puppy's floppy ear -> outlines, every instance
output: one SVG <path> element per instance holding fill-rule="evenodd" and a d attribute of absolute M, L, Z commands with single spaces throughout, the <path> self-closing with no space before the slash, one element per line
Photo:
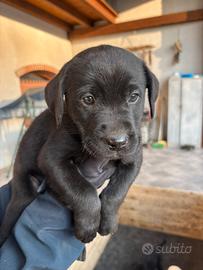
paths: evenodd
<path fill-rule="evenodd" d="M 45 89 L 45 99 L 47 104 L 50 111 L 54 114 L 57 126 L 58 127 L 59 127 L 62 121 L 62 119 L 64 111 L 64 101 L 63 97 L 65 93 L 65 85 L 64 83 L 67 75 L 68 69 L 68 64 L 66 64 L 61 70 L 47 85 Z"/>
<path fill-rule="evenodd" d="M 147 83 L 146 87 L 148 90 L 148 94 L 150 109 L 152 119 L 153 118 L 155 110 L 155 102 L 158 96 L 159 88 L 159 83 L 157 77 L 150 71 L 148 67 L 144 64 L 145 75 L 146 77 Z"/>

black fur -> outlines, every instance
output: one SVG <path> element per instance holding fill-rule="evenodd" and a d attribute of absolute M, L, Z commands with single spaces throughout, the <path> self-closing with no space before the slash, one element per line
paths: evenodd
<path fill-rule="evenodd" d="M 22 139 L 17 155 L 14 168 L 14 176 L 12 182 L 12 199 L 8 206 L 1 228 L 0 244 L 2 244 L 8 236 L 17 219 L 24 208 L 37 196 L 36 191 L 32 184 L 31 177 L 45 177 L 48 189 L 59 201 L 73 211 L 75 234 L 77 238 L 84 242 L 90 242 L 95 236 L 98 231 L 102 236 L 114 232 L 117 227 L 117 212 L 130 186 L 139 172 L 142 161 L 141 126 L 141 122 L 144 107 L 145 91 L 148 87 L 151 114 L 154 115 L 154 104 L 158 94 L 158 81 L 141 60 L 128 51 L 112 46 L 103 45 L 98 47 L 87 49 L 76 56 L 62 68 L 58 74 L 47 86 L 45 90 L 45 96 L 49 109 L 36 118 Z M 93 157 L 99 157 L 114 161 L 116 169 L 108 185 L 98 198 L 96 188 L 79 173 L 74 162 L 76 158 L 87 154 Z M 120 149 L 112 149 L 105 139 L 112 135 L 125 134 L 128 138 L 127 145 Z M 92 106 L 85 104 L 83 98 L 88 92 L 95 97 L 95 102 Z M 135 91 L 140 98 L 134 103 L 129 101 L 130 94 Z"/>

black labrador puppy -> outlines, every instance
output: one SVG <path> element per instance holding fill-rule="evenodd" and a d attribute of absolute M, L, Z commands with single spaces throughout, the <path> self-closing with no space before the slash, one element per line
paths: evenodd
<path fill-rule="evenodd" d="M 45 98 L 49 108 L 36 118 L 22 139 L 14 165 L 14 176 L 12 182 L 12 198 L 7 208 L 0 232 L 0 243 L 2 244 L 8 236 L 17 219 L 24 209 L 37 195 L 34 179 L 45 178 L 48 190 L 64 205 L 73 211 L 75 234 L 77 238 L 84 242 L 92 241 L 98 232 L 103 235 L 115 232 L 117 228 L 117 212 L 130 186 L 139 172 L 142 160 L 141 123 L 144 108 L 145 92 L 147 87 L 152 117 L 154 112 L 154 106 L 158 93 L 158 81 L 154 75 L 146 66 L 144 62 L 126 50 L 111 46 L 104 45 L 88 49 L 80 53 L 67 63 L 63 67 L 53 80 L 49 82 L 45 90 Z M 97 189 L 108 176 L 111 181 L 98 197 Z"/>

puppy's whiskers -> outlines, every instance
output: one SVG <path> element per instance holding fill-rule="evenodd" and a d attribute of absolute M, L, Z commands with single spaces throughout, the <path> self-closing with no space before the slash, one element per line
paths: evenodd
<path fill-rule="evenodd" d="M 85 149 L 91 156 L 96 157 L 97 156 L 97 152 L 96 149 L 94 149 L 93 145 L 91 140 L 87 140 L 84 144 L 84 147 Z"/>

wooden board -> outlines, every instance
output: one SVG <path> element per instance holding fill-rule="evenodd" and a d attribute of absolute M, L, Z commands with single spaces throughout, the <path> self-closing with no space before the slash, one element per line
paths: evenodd
<path fill-rule="evenodd" d="M 25 0 L 34 6 L 36 6 L 41 9 L 64 21 L 71 24 L 78 24 L 86 26 L 91 26 L 91 21 L 85 16 L 77 10 L 68 5 L 68 4 L 61 1 L 55 0 L 42 0 L 44 1 L 38 0 Z"/>
<path fill-rule="evenodd" d="M 129 191 L 127 196 L 120 210 L 120 223 L 126 225 L 172 234 L 197 239 L 203 239 L 203 193 L 190 192 L 172 189 L 167 189 L 149 186 L 133 185 Z"/>
<path fill-rule="evenodd" d="M 107 244 L 110 239 L 110 236 L 101 237 L 99 234 L 91 243 L 86 245 L 87 256 L 86 257 L 86 261 L 84 262 L 75 261 L 71 267 L 70 266 L 69 270 L 93 270 L 97 263 Z"/>
<path fill-rule="evenodd" d="M 103 21 L 114 22 L 118 14 L 116 12 L 105 0 L 73 0 L 75 1 L 67 0 L 60 1 L 56 0 L 2 0 L 2 2 L 20 10 L 24 12 L 47 22 L 61 28 L 66 30 L 67 32 L 76 26 L 76 28 L 81 25 L 81 28 L 87 28 L 91 29 L 94 24 L 98 21 Z"/>
<path fill-rule="evenodd" d="M 93 8 L 99 13 L 101 17 L 111 23 L 114 23 L 117 16 L 117 13 L 108 5 L 106 1 L 89 0 L 85 0 L 85 4 L 86 3 L 91 7 Z"/>
<path fill-rule="evenodd" d="M 70 39 L 80 39 L 103 35 L 114 34 L 125 32 L 127 32 L 137 30 L 148 29 L 156 27 L 179 24 L 182 23 L 186 23 L 196 21 L 203 20 L 203 10 L 195 10 L 193 11 L 188 11 L 170 14 L 148 18 L 137 20 L 120 23 L 110 24 L 106 24 L 102 26 L 98 26 L 93 28 L 79 29 L 71 31 L 69 35 Z"/>

